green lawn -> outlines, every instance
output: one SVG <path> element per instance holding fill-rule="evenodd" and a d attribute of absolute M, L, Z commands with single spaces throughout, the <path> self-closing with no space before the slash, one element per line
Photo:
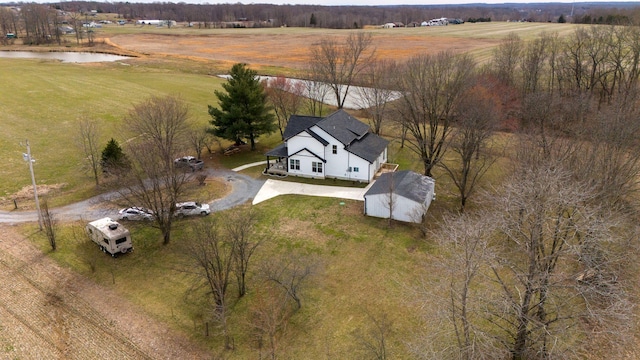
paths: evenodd
<path fill-rule="evenodd" d="M 35 170 L 37 183 L 46 185 L 65 184 L 62 192 L 76 192 L 61 202 L 67 202 L 91 195 L 95 191 L 90 174 L 84 172 L 82 166 L 82 152 L 76 145 L 78 120 L 83 118 L 96 119 L 100 125 L 101 140 L 105 144 L 112 136 L 122 144 L 133 135 L 127 132 L 122 119 L 132 105 L 154 95 L 176 95 L 181 97 L 189 104 L 193 126 L 204 127 L 209 119 L 206 105 L 215 103 L 214 90 L 219 88 L 223 80 L 215 77 L 191 74 L 169 69 L 144 67 L 125 63 L 111 63 L 87 65 L 65 64 L 35 60 L 0 59 L 0 77 L 3 81 L 0 91 L 0 123 L 3 130 L 0 134 L 0 157 L 4 159 L 0 166 L 0 171 L 3 175 L 0 184 L 0 197 L 7 197 L 31 183 L 28 167 L 22 160 L 22 153 L 27 151 L 22 144 L 27 138 L 31 145 L 32 156 L 36 159 Z"/>
<path fill-rule="evenodd" d="M 394 332 L 388 340 L 395 358 L 407 358 L 407 353 L 402 341 L 417 331 L 418 321 L 412 314 L 413 306 L 405 301 L 405 287 L 413 287 L 417 279 L 411 275 L 420 272 L 431 251 L 430 241 L 425 241 L 415 226 L 400 224 L 389 229 L 386 220 L 365 217 L 362 213 L 362 202 L 323 198 L 284 196 L 259 204 L 254 208 L 263 216 L 259 225 L 263 234 L 269 234 L 253 259 L 254 270 L 249 279 L 249 294 L 239 302 L 235 302 L 235 288 L 230 289 L 232 305 L 229 323 L 237 348 L 229 355 L 232 359 L 254 358 L 257 353 L 250 335 L 247 308 L 251 307 L 261 283 L 254 275 L 258 264 L 295 249 L 304 254 L 313 254 L 319 265 L 317 274 L 303 293 L 303 307 L 292 319 L 281 345 L 281 358 L 323 358 L 330 347 L 333 358 L 347 358 L 354 349 L 353 331 L 370 327 L 366 313 L 378 316 L 385 314 L 394 320 Z M 162 246 L 158 231 L 143 224 L 129 223 L 135 248 L 134 252 L 114 259 L 102 253 L 87 239 L 73 235 L 73 228 L 78 232 L 84 224 L 66 225 L 60 233 L 57 251 L 49 254 L 54 259 L 104 286 L 115 290 L 146 309 L 151 315 L 184 332 L 205 346 L 217 351 L 223 346 L 219 336 L 203 337 L 204 323 L 211 320 L 208 312 L 197 296 L 201 293 L 189 291 L 191 282 L 184 272 L 186 262 L 179 249 L 191 224 L 202 221 L 225 220 L 225 212 L 177 222 L 171 245 Z M 33 239 L 47 253 L 47 241 L 36 232 Z"/>

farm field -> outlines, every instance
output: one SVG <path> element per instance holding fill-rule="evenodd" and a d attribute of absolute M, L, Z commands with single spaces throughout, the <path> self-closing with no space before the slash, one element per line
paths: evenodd
<path fill-rule="evenodd" d="M 220 61 L 228 63 L 242 62 L 276 73 L 302 69 L 307 63 L 309 46 L 327 37 L 345 37 L 353 30 L 343 30 L 300 28 L 228 29 L 199 30 L 191 28 L 139 28 L 133 27 L 127 28 L 106 29 L 99 35 L 108 39 L 108 43 L 125 50 L 146 54 L 154 54 L 193 59 Z M 490 49 L 497 45 L 503 37 L 512 32 L 525 39 L 534 37 L 542 32 L 556 32 L 561 36 L 573 31 L 577 25 L 568 24 L 520 23 L 494 22 L 433 27 L 386 29 L 367 29 L 363 31 L 372 33 L 377 54 L 381 57 L 401 61 L 412 55 L 423 53 L 434 53 L 445 50 L 457 52 L 469 52 L 476 55 L 480 61 L 488 60 Z"/>
<path fill-rule="evenodd" d="M 168 329 L 162 322 L 149 318 L 142 309 L 113 291 L 101 286 L 74 272 L 57 264 L 35 247 L 16 229 L 2 224 L 0 228 L 0 279 L 2 286 L 0 293 L 0 359 L 158 359 L 163 358 L 204 359 L 208 357 L 204 351 L 193 344 L 183 335 Z"/>

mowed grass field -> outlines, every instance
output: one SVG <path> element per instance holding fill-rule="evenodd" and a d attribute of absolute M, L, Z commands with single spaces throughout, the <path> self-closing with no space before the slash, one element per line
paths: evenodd
<path fill-rule="evenodd" d="M 5 160 L 0 165 L 0 197 L 9 198 L 20 189 L 30 184 L 28 165 L 22 160 L 22 153 L 26 152 L 25 139 L 29 139 L 33 158 L 37 159 L 34 166 L 37 183 L 43 185 L 64 184 L 63 192 L 74 192 L 77 196 L 67 197 L 67 202 L 93 194 L 95 186 L 91 180 L 91 175 L 83 170 L 83 153 L 77 144 L 79 119 L 94 119 L 99 123 L 101 140 L 104 145 L 112 136 L 122 144 L 134 134 L 128 133 L 122 118 L 133 105 L 151 96 L 175 95 L 181 97 L 189 104 L 193 127 L 204 127 L 208 122 L 207 104 L 215 104 L 214 90 L 219 88 L 222 80 L 213 76 L 203 76 L 162 69 L 138 66 L 134 63 L 109 63 L 82 65 L 34 60 L 0 59 L 0 110 L 0 157 Z"/>

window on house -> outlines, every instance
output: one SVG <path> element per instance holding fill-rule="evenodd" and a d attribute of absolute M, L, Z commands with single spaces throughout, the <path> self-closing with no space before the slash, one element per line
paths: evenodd
<path fill-rule="evenodd" d="M 323 163 L 321 162 L 312 162 L 312 172 L 317 173 L 322 173 L 323 171 Z"/>
<path fill-rule="evenodd" d="M 333 154 L 337 154 L 337 145 L 333 145 L 332 148 L 332 152 Z"/>
<path fill-rule="evenodd" d="M 359 168 L 357 167 L 353 167 L 353 172 L 359 172 Z"/>
<path fill-rule="evenodd" d="M 290 170 L 300 170 L 300 160 L 296 159 L 290 159 Z"/>

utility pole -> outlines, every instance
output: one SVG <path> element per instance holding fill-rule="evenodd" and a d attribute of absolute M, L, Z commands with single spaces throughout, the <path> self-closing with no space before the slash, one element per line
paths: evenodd
<path fill-rule="evenodd" d="M 31 177 L 34 193 L 36 208 L 37 212 L 40 231 L 44 230 L 43 229 L 43 225 L 42 216 L 40 210 L 39 201 L 38 196 L 33 167 L 33 162 L 36 161 L 32 159 L 31 154 L 29 142 L 30 141 L 26 140 L 27 153 L 23 155 L 24 160 L 28 162 L 30 171 Z"/>

